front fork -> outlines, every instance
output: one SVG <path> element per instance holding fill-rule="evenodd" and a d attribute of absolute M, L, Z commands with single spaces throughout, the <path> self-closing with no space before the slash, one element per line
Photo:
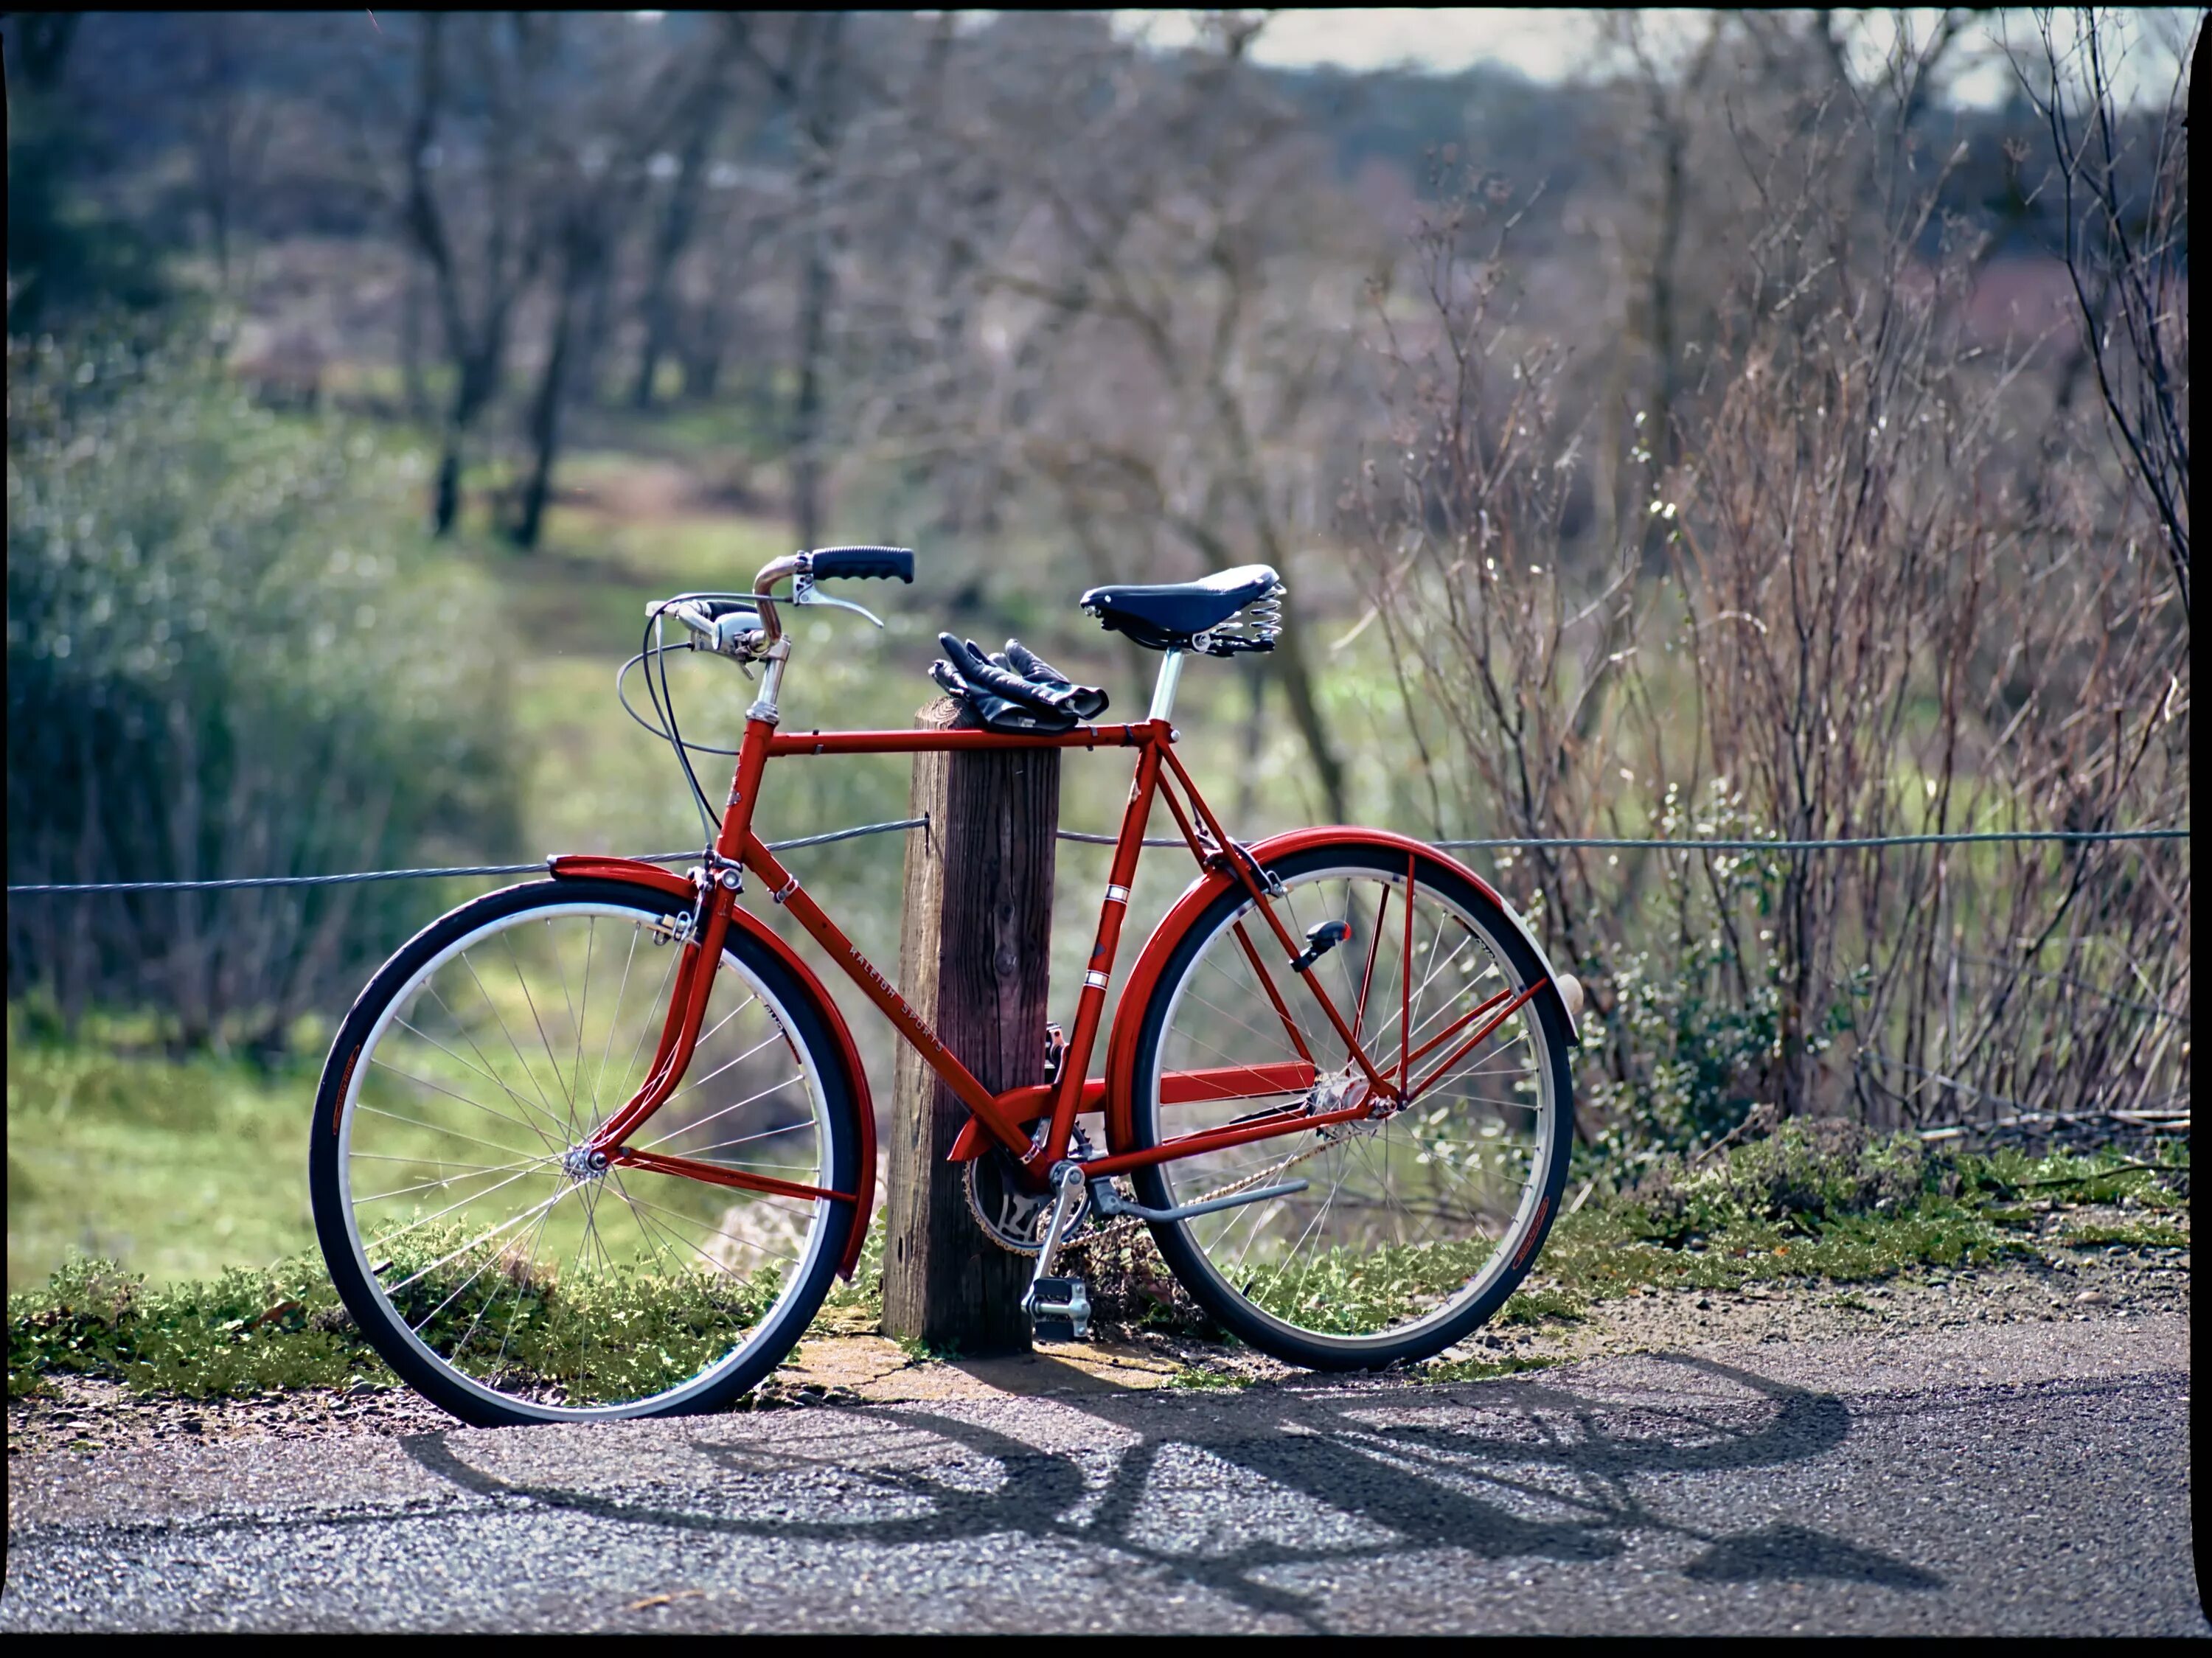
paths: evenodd
<path fill-rule="evenodd" d="M 728 929 L 738 883 L 737 865 L 716 859 L 714 865 L 694 872 L 696 897 L 691 926 L 677 944 L 683 953 L 675 975 L 671 1001 L 651 1071 L 641 1090 L 590 1137 L 584 1148 L 590 1154 L 617 1157 L 624 1140 L 665 1104 L 688 1069 L 695 1052 Z"/>
<path fill-rule="evenodd" d="M 587 1152 L 618 1160 L 623 1143 L 670 1098 L 691 1062 L 742 882 L 739 855 L 747 835 L 776 717 L 772 692 L 789 650 L 786 641 L 783 652 L 771 662 L 771 678 L 748 718 L 723 818 L 713 849 L 693 877 L 696 896 L 690 933 L 678 946 L 684 950 L 653 1065 L 643 1086 L 586 1142 Z"/>

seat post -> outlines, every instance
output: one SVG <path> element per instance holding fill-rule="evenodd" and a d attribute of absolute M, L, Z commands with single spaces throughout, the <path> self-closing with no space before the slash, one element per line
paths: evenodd
<path fill-rule="evenodd" d="M 1184 651 L 1172 648 L 1166 651 L 1159 671 L 1147 717 L 1149 721 L 1163 721 L 1170 720 L 1178 687 Z"/>

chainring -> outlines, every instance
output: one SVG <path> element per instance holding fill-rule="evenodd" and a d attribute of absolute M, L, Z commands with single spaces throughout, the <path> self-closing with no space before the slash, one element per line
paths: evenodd
<path fill-rule="evenodd" d="M 1020 1183 L 1013 1155 L 996 1145 L 963 1165 L 963 1193 L 971 1214 L 987 1237 L 1001 1248 L 1032 1258 L 1039 1254 L 1054 1201 L 1049 1193 L 1031 1193 Z M 1064 1245 L 1085 1234 L 1091 1218 L 1091 1206 L 1086 1188 L 1061 1238 Z M 1069 1150 L 1079 1159 L 1091 1155 L 1080 1128 L 1075 1130 Z"/>

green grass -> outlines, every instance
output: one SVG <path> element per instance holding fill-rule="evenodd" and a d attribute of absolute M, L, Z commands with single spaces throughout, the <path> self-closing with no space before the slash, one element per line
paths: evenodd
<path fill-rule="evenodd" d="M 8 1287 L 11 1292 L 41 1283 L 73 1254 L 121 1260 L 156 1284 L 214 1278 L 237 1263 L 267 1264 L 313 1246 L 306 1179 L 307 1132 L 317 1061 L 310 1059 L 266 1073 L 242 1062 L 204 1056 L 183 1060 L 44 1042 L 23 1029 L 19 1011 L 11 1008 L 7 1064 Z"/>
<path fill-rule="evenodd" d="M 2178 1228 L 2154 1224 L 2112 1224 L 2090 1223 L 2065 1228 L 2057 1240 L 2069 1248 L 2121 1246 L 2130 1248 L 2164 1248 L 2188 1247 L 2188 1235 Z"/>
<path fill-rule="evenodd" d="M 1498 1314 L 1496 1321 L 1505 1325 L 1538 1325 L 1548 1321 L 1576 1321 L 1586 1315 L 1587 1300 L 1558 1288 L 1524 1288 L 1510 1297 Z"/>
<path fill-rule="evenodd" d="M 396 1385 L 338 1303 L 316 1254 L 302 1254 L 262 1272 L 233 1268 L 216 1279 L 155 1289 L 108 1261 L 75 1259 L 52 1274 L 44 1291 L 9 1295 L 9 1397 L 27 1395 L 54 1373 L 82 1373 L 122 1382 L 139 1393 L 204 1398 L 306 1388 L 345 1388 Z M 470 1329 L 484 1303 L 498 1297 L 501 1375 L 508 1382 L 575 1401 L 639 1397 L 684 1380 L 727 1352 L 774 1301 L 778 1287 L 771 1272 L 732 1294 L 700 1273 L 673 1280 L 593 1272 L 520 1286 L 465 1271 L 466 1263 L 414 1278 L 401 1296 L 401 1310 L 434 1341 Z M 458 1231 L 420 1234 L 396 1260 L 398 1276 L 423 1269 L 459 1240 Z"/>
<path fill-rule="evenodd" d="M 2127 1196 L 2144 1208 L 2186 1218 L 2187 1150 L 2175 1145 L 2152 1169 L 2132 1167 L 2115 1154 L 2032 1159 L 2014 1151 L 1968 1157 L 1932 1153 L 1911 1137 L 1873 1140 L 1845 1124 L 1792 1124 L 1697 1171 L 1664 1165 L 1632 1191 L 1592 1203 L 1553 1227 L 1531 1280 L 1506 1303 L 1495 1321 L 1507 1326 L 1578 1320 L 1593 1303 L 1661 1288 L 1729 1291 L 1751 1284 L 1796 1280 L 1871 1283 L 1917 1269 L 1976 1266 L 2039 1257 L 2047 1247 L 2186 1248 L 2187 1230 L 2163 1221 L 2079 1223 L 2045 1240 L 2039 1212 L 2016 1200 L 2024 1192 L 2063 1192 L 2076 1207 Z M 1268 1309 L 1316 1328 L 1355 1331 L 1411 1315 L 1453 1291 L 1487 1257 L 1486 1246 L 1454 1242 L 1358 1254 L 1340 1249 L 1255 1286 Z"/>
<path fill-rule="evenodd" d="M 2138 1203 L 2156 1188 L 2182 1223 L 2083 1221 L 2058 1235 L 2064 1246 L 2145 1248 L 2186 1247 L 2187 1148 L 2168 1148 L 2144 1181 L 2117 1157 L 1929 1155 L 1908 1142 L 1876 1142 L 1791 1126 L 1698 1172 L 1664 1171 L 1633 1192 L 1593 1202 L 1555 1227 L 1536 1280 L 1508 1302 L 1502 1324 L 1577 1318 L 1592 1303 L 1656 1286 L 1729 1291 L 1750 1283 L 1809 1278 L 1835 1284 L 1878 1281 L 1917 1269 L 1978 1266 L 2039 1254 L 2040 1212 L 2016 1202 L 2023 1189 L 2094 1188 L 2118 1176 Z M 158 1286 L 110 1261 L 73 1258 L 50 1272 L 44 1285 L 9 1296 L 10 1397 L 34 1391 L 46 1376 L 75 1371 L 122 1381 L 137 1391 L 204 1397 L 279 1389 L 393 1385 L 344 1316 L 312 1251 L 260 1271 L 231 1270 L 209 1279 Z M 532 1302 L 522 1362 L 573 1393 L 638 1388 L 680 1372 L 760 1311 L 722 1303 L 689 1281 L 652 1288 L 611 1280 L 554 1286 Z M 1340 1273 L 1331 1288 L 1382 1307 L 1392 1294 L 1414 1298 L 1435 1293 L 1440 1261 L 1395 1252 Z M 853 1283 L 833 1294 L 825 1315 L 879 1305 L 883 1230 L 878 1218 Z M 1478 1380 L 1536 1367 L 1542 1360 L 1506 1357 L 1431 1366 L 1429 1381 Z M 624 1327 L 641 1338 L 619 1352 L 583 1352 L 581 1332 Z M 1172 1377 L 1171 1386 L 1201 1388 L 1245 1385 L 1239 1377 L 1194 1365 Z M 905 1343 L 916 1363 L 946 1356 Z"/>
<path fill-rule="evenodd" d="M 397 1380 L 353 1330 L 316 1255 L 302 1254 L 264 1272 L 232 1269 L 210 1281 L 155 1288 L 109 1260 L 74 1259 L 54 1272 L 40 1290 L 9 1295 L 9 1392 L 10 1399 L 33 1394 L 54 1374 L 82 1374 L 124 1382 L 139 1394 L 207 1398 L 295 1389 L 349 1389 L 398 1387 Z"/>

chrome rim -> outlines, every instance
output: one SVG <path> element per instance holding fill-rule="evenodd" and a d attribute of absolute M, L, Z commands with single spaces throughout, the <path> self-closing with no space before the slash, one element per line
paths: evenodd
<path fill-rule="evenodd" d="M 1526 986 L 1491 925 L 1435 888 L 1415 882 L 1408 944 L 1405 875 L 1355 864 L 1288 877 L 1278 910 L 1295 937 L 1325 919 L 1349 921 L 1352 934 L 1311 968 L 1376 1066 L 1395 1075 L 1402 1062 L 1419 1091 L 1412 1105 L 1395 1114 L 1193 1156 L 1160 1166 L 1169 1204 L 1182 1206 L 1239 1191 L 1304 1179 L 1305 1190 L 1174 1223 L 1209 1279 L 1286 1335 L 1350 1352 L 1409 1339 L 1455 1318 L 1510 1270 L 1537 1214 L 1558 1133 L 1558 1091 L 1533 1004 L 1527 1003 L 1468 1048 Z M 1325 1111 L 1357 1072 L 1346 1045 L 1281 961 L 1281 946 L 1249 901 L 1213 928 L 1173 987 L 1152 1072 L 1139 1090 L 1158 1142 L 1312 1098 Z M 1298 1063 L 1301 1055 L 1249 961 L 1239 926 L 1273 979 L 1321 1078 L 1314 1091 L 1162 1106 L 1159 1076 L 1187 1069 Z"/>
<path fill-rule="evenodd" d="M 762 1342 L 776 1340 L 824 1247 L 831 1200 L 761 1193 L 596 1162 L 585 1142 L 642 1084 L 654 1055 L 680 951 L 656 937 L 657 914 L 588 900 L 544 905 L 484 923 L 435 955 L 386 1004 L 361 1048 L 342 1095 L 337 1187 L 357 1266 L 389 1323 L 415 1351 L 484 1401 L 550 1418 L 633 1415 L 672 1406 L 713 1387 Z M 694 1060 L 677 1092 L 629 1145 L 809 1186 L 826 1186 L 831 1144 L 827 1099 L 784 1006 L 760 978 L 725 950 Z"/>

